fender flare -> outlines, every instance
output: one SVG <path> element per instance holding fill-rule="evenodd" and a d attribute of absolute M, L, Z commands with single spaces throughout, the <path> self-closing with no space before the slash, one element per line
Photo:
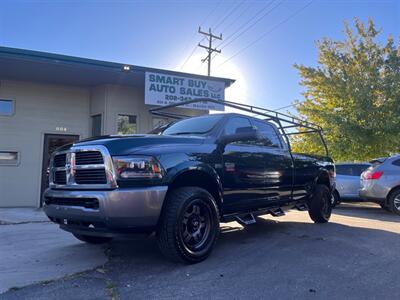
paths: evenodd
<path fill-rule="evenodd" d="M 172 169 L 167 173 L 166 180 L 166 184 L 170 185 L 180 176 L 185 173 L 190 172 L 197 171 L 202 172 L 211 178 L 216 184 L 218 188 L 219 199 L 221 205 L 223 202 L 223 191 L 222 182 L 219 175 L 213 167 L 208 164 L 200 162 L 192 161 L 186 161 L 179 164 Z"/>

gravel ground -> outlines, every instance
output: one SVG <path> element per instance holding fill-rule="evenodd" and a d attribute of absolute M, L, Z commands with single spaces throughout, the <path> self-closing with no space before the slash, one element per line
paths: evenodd
<path fill-rule="evenodd" d="M 106 247 L 107 263 L 93 270 L 51 281 L 47 281 L 12 290 L 0 295 L 0 299 L 138 299 L 146 298 L 155 299 L 185 299 L 189 297 L 204 299 L 257 299 L 261 298 L 302 299 L 398 299 L 398 283 L 400 279 L 400 217 L 389 213 L 372 204 L 359 204 L 343 204 L 336 209 L 329 224 L 312 224 L 306 212 L 291 211 L 286 216 L 275 218 L 269 216 L 258 219 L 258 223 L 244 228 L 236 223 L 222 224 L 222 233 L 214 251 L 209 259 L 197 265 L 182 265 L 169 262 L 162 257 L 157 248 L 153 237 L 143 240 L 115 240 Z"/>

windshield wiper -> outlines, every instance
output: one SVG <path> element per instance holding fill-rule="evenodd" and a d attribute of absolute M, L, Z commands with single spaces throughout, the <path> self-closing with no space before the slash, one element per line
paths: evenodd
<path fill-rule="evenodd" d="M 203 134 L 203 132 L 175 132 L 177 133 L 172 133 L 169 135 L 182 135 L 197 134 Z"/>

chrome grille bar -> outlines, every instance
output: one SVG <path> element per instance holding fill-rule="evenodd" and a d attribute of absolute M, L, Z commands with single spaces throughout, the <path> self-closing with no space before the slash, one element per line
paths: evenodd
<path fill-rule="evenodd" d="M 117 186 L 112 159 L 107 148 L 101 145 L 95 145 L 93 146 L 74 146 L 67 150 L 54 153 L 50 163 L 51 167 L 50 178 L 50 188 L 77 189 L 93 189 L 116 188 Z M 65 161 L 64 165 L 61 165 L 64 155 L 65 157 Z M 62 174 L 65 174 L 65 180 L 64 178 Z"/>

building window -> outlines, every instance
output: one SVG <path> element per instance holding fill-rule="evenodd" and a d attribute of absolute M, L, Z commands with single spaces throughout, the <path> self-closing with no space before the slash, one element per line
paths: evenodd
<path fill-rule="evenodd" d="M 117 133 L 120 134 L 136 134 L 137 132 L 137 117 L 133 115 L 129 115 L 119 114 L 117 120 L 117 126 L 118 128 Z"/>
<path fill-rule="evenodd" d="M 102 134 L 102 116 L 103 115 L 99 114 L 91 117 L 92 123 L 92 136 L 96 137 L 97 136 L 101 136 Z"/>
<path fill-rule="evenodd" d="M 0 165 L 18 165 L 19 161 L 19 153 L 15 151 L 0 151 Z"/>
<path fill-rule="evenodd" d="M 15 101 L 11 100 L 0 99 L 0 116 L 10 116 L 14 114 L 14 102 Z"/>

